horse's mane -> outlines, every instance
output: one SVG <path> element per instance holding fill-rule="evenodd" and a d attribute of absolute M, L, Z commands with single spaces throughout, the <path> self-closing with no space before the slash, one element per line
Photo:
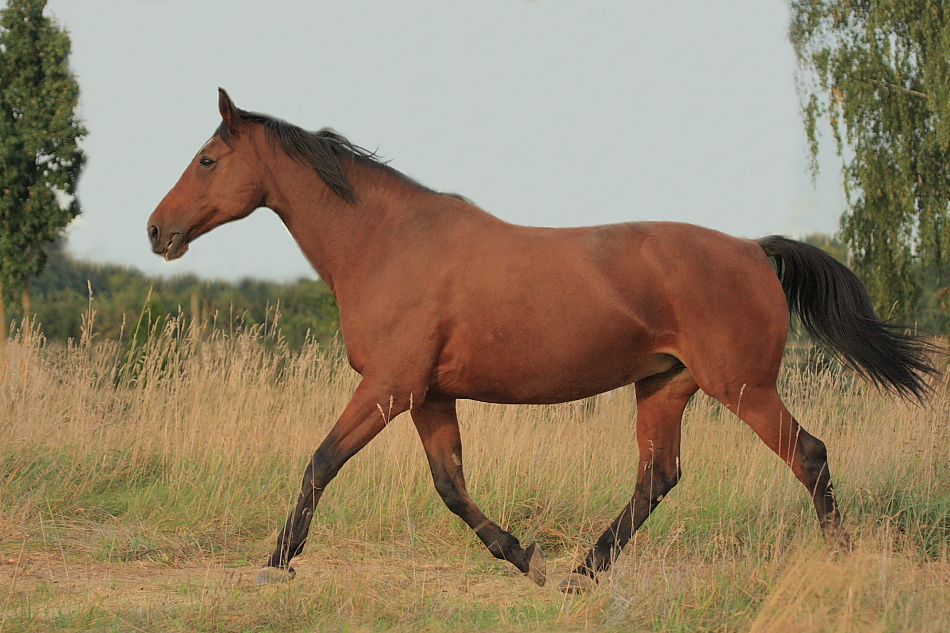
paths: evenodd
<path fill-rule="evenodd" d="M 353 143 L 330 128 L 325 128 L 315 132 L 310 132 L 290 123 L 267 115 L 238 109 L 241 120 L 263 125 L 268 137 L 293 159 L 311 166 L 332 191 L 348 202 L 355 203 L 358 197 L 348 177 L 345 162 L 350 161 L 376 168 L 416 187 L 427 190 L 424 186 L 391 167 L 374 152 Z M 233 136 L 223 121 L 216 132 L 227 145 L 233 144 Z"/>

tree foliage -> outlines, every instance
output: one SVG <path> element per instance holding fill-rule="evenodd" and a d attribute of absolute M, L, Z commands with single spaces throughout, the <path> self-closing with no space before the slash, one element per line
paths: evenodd
<path fill-rule="evenodd" d="M 47 0 L 10 0 L 7 7 L 0 12 L 0 285 L 0 300 L 27 289 L 29 278 L 42 270 L 46 260 L 43 244 L 53 241 L 79 212 L 75 191 L 84 156 L 77 144 L 86 132 L 76 115 L 79 93 L 78 84 L 69 67 L 70 40 L 66 32 L 53 20 L 43 14 Z"/>
<path fill-rule="evenodd" d="M 865 280 L 882 314 L 914 317 L 924 285 L 945 286 L 950 238 L 947 209 L 950 202 L 950 10 L 942 0 L 791 0 L 792 21 L 789 35 L 797 54 L 805 127 L 811 146 L 813 169 L 817 171 L 820 121 L 829 123 L 842 165 L 848 207 L 841 220 L 841 236 L 852 253 L 855 270 Z"/>
<path fill-rule="evenodd" d="M 59 344 L 81 339 L 84 318 L 94 311 L 93 331 L 97 338 L 128 343 L 133 336 L 143 337 L 155 327 L 171 317 L 182 318 L 183 322 L 209 332 L 214 329 L 229 331 L 235 328 L 265 326 L 268 332 L 277 331 L 291 349 L 301 348 L 308 340 L 325 342 L 339 334 L 339 313 L 335 301 L 324 281 L 303 279 L 292 283 L 284 283 L 247 279 L 236 282 L 202 279 L 190 274 L 168 279 L 150 277 L 133 268 L 112 264 L 98 264 L 76 260 L 63 251 L 61 242 L 46 246 L 48 265 L 30 281 L 38 302 L 34 319 L 48 340 Z M 10 315 L 15 321 L 23 317 L 21 311 L 12 310 Z"/>

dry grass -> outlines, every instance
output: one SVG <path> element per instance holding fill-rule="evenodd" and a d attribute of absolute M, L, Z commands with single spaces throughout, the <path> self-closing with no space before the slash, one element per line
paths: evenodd
<path fill-rule="evenodd" d="M 950 631 L 950 407 L 943 391 L 925 408 L 906 406 L 840 374 L 791 373 L 782 388 L 788 405 L 808 429 L 826 441 L 846 522 L 859 546 L 854 553 L 833 558 L 824 551 L 808 497 L 784 465 L 741 423 L 708 397 L 694 398 L 684 419 L 684 479 L 646 524 L 614 570 L 588 595 L 574 598 L 535 588 L 492 557 L 436 497 L 413 426 L 401 417 L 345 467 L 320 504 L 296 583 L 259 592 L 247 580 L 268 552 L 295 494 L 303 466 L 348 399 L 358 378 L 346 367 L 339 349 L 307 348 L 294 354 L 260 330 L 193 336 L 172 321 L 140 350 L 97 341 L 90 335 L 68 348 L 51 349 L 28 327 L 0 351 L 0 556 L 8 563 L 0 572 L 6 582 L 0 630 L 392 630 Z M 486 512 L 525 541 L 539 540 L 557 573 L 564 574 L 632 494 L 636 461 L 633 392 L 625 388 L 586 402 L 556 406 L 508 407 L 466 402 L 460 408 L 470 490 Z"/>

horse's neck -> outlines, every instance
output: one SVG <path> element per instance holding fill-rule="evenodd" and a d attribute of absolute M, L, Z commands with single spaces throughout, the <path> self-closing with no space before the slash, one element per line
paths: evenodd
<path fill-rule="evenodd" d="M 268 206 L 276 212 L 317 272 L 336 295 L 342 286 L 359 283 L 361 275 L 368 274 L 378 262 L 386 259 L 386 249 L 398 239 L 418 207 L 415 199 L 425 192 L 383 171 L 368 166 L 351 165 L 348 174 L 356 192 L 357 200 L 355 204 L 347 202 L 330 190 L 308 166 L 292 162 L 274 171 L 281 175 L 272 200 L 268 198 Z"/>

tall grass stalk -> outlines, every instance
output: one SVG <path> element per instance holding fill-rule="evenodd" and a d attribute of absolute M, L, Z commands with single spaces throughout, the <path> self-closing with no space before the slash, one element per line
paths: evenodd
<path fill-rule="evenodd" d="M 496 608 L 469 600 L 465 618 L 494 625 L 528 628 L 797 631 L 866 630 L 950 630 L 950 406 L 943 386 L 926 408 L 902 404 L 839 372 L 786 371 L 783 398 L 805 427 L 826 442 L 846 525 L 855 535 L 859 553 L 830 561 L 822 545 L 810 499 L 786 467 L 745 426 L 713 400 L 700 395 L 689 405 L 684 419 L 683 480 L 657 510 L 595 592 L 577 599 L 532 589 L 489 555 L 466 527 L 445 509 L 432 487 L 422 448 L 406 415 L 400 417 L 344 468 L 325 494 L 313 524 L 308 552 L 376 557 L 395 568 L 434 559 L 467 580 L 498 577 L 525 601 Z M 303 468 L 358 384 L 339 346 L 309 344 L 292 353 L 271 326 L 202 329 L 177 318 L 151 325 L 150 335 L 124 343 L 95 340 L 91 307 L 79 342 L 51 347 L 31 323 L 24 324 L 0 354 L 0 557 L 43 551 L 63 560 L 121 564 L 144 560 L 172 567 L 196 561 L 223 566 L 262 562 L 295 498 Z M 629 500 L 637 470 L 635 393 L 628 387 L 587 401 L 554 406 L 511 407 L 464 401 L 460 406 L 467 478 L 473 496 L 487 514 L 527 542 L 538 540 L 564 573 Z M 252 626 L 254 618 L 244 610 L 284 611 L 289 629 L 345 613 L 360 625 L 384 622 L 409 629 L 462 616 L 423 589 L 387 590 L 382 577 L 338 570 L 316 596 L 297 585 L 280 594 L 281 605 L 248 596 L 211 597 L 215 612 Z M 195 626 L 194 611 L 174 614 L 183 631 Z"/>

